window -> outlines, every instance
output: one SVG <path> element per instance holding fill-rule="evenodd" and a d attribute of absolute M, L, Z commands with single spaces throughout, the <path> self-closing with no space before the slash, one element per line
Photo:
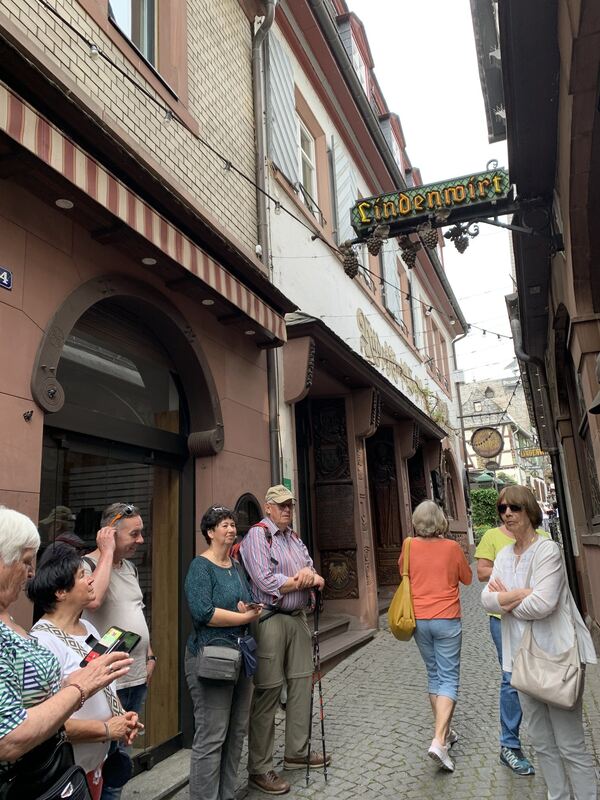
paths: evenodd
<path fill-rule="evenodd" d="M 147 61 L 153 65 L 157 66 L 156 41 L 156 0 L 109 0 L 109 17 L 119 29 L 135 46 Z"/>
<path fill-rule="evenodd" d="M 367 92 L 367 75 L 366 66 L 355 41 L 353 39 L 352 46 L 352 61 L 355 71 L 364 90 Z"/>
<path fill-rule="evenodd" d="M 298 116 L 299 146 L 299 164 L 300 186 L 300 195 L 302 200 L 314 216 L 318 216 L 319 213 L 317 203 L 317 180 L 316 165 L 315 142 L 314 138 L 302 120 Z"/>
<path fill-rule="evenodd" d="M 359 273 L 362 279 L 371 291 L 375 291 L 375 285 L 370 272 L 371 267 L 369 253 L 366 244 L 363 244 L 356 247 L 358 259 L 360 264 Z"/>

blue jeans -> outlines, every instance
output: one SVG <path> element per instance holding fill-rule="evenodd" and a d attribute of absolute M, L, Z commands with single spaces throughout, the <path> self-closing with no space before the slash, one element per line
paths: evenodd
<path fill-rule="evenodd" d="M 416 621 L 416 626 L 414 637 L 427 670 L 428 680 L 428 690 L 430 694 L 448 697 L 456 702 L 458 695 L 460 664 L 460 656 L 462 637 L 462 626 L 460 618 L 453 619 L 420 619 Z"/>
<path fill-rule="evenodd" d="M 147 684 L 141 684 L 135 686 L 123 688 L 117 691 L 118 696 L 125 711 L 132 711 L 141 714 L 147 692 Z M 101 800 L 120 800 L 122 788 L 115 788 L 103 787 L 101 796 Z M 127 749 L 119 742 L 114 744 L 123 749 Z"/>
<path fill-rule="evenodd" d="M 502 670 L 502 675 L 499 700 L 501 732 L 500 737 L 500 745 L 515 749 L 520 749 L 519 729 L 522 717 L 522 712 L 517 691 L 510 685 L 511 673 Z M 497 651 L 499 662 L 502 669 L 502 651 L 501 622 L 499 618 L 490 616 L 489 619 L 491 635 Z"/>

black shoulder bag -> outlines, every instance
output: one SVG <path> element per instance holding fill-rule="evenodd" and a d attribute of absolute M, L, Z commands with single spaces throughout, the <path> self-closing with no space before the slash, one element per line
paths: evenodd
<path fill-rule="evenodd" d="M 21 757 L 2 778 L 5 782 L 0 788 L 0 800 L 61 800 L 66 797 L 70 800 L 91 800 L 84 770 L 75 764 L 72 746 L 67 740 L 63 729 Z"/>

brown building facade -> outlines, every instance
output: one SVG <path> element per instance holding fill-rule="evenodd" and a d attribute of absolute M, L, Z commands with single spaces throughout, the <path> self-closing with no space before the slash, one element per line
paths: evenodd
<path fill-rule="evenodd" d="M 513 233 L 518 294 L 507 298 L 518 357 L 541 445 L 552 459 L 565 553 L 572 589 L 579 598 L 597 643 L 600 639 L 600 424 L 597 414 L 598 373 L 596 368 L 600 345 L 600 280 L 597 266 L 600 249 L 600 233 L 596 221 L 600 203 L 600 118 L 598 112 L 600 14 L 594 0 L 558 0 L 523 3 L 513 0 L 497 4 L 473 0 L 482 76 L 486 73 L 486 55 L 489 45 L 500 44 L 502 81 L 483 81 L 486 107 L 504 112 L 511 180 L 515 183 L 522 207 L 514 222 L 532 229 L 535 235 Z"/>
<path fill-rule="evenodd" d="M 62 531 L 74 531 L 92 548 L 102 509 L 113 501 L 133 502 L 142 510 L 145 543 L 135 555 L 154 647 L 160 661 L 147 708 L 142 758 L 160 758 L 187 742 L 193 730 L 181 664 L 190 624 L 182 592 L 183 578 L 200 543 L 197 534 L 202 511 L 215 502 L 239 508 L 242 521 L 255 521 L 270 473 L 267 349 L 280 346 L 286 339 L 284 314 L 295 307 L 271 284 L 256 253 L 256 190 L 205 145 L 212 140 L 243 175 L 254 175 L 250 21 L 237 1 L 220 4 L 220 25 L 204 32 L 204 48 L 192 47 L 211 14 L 208 3 L 163 3 L 154 29 L 121 29 L 107 2 L 65 2 L 33 11 L 28 2 L 11 2 L 1 8 L 2 62 L 0 73 L 0 321 L 2 354 L 0 502 L 38 520 L 43 547 Z M 207 93 L 228 99 L 230 108 L 207 102 Z M 201 64 L 209 45 L 215 50 L 210 65 Z M 20 612 L 25 624 L 32 613 L 24 605 Z"/>

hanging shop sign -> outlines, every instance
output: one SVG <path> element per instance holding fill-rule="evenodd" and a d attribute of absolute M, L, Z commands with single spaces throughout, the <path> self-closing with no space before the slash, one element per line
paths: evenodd
<path fill-rule="evenodd" d="M 405 362 L 398 359 L 394 350 L 391 345 L 382 343 L 377 333 L 362 310 L 357 309 L 357 323 L 360 334 L 360 351 L 365 360 L 385 375 L 394 383 L 436 422 L 446 427 L 448 426 L 448 405 L 422 381 L 415 377 L 412 371 Z"/>
<path fill-rule="evenodd" d="M 519 455 L 523 458 L 537 458 L 546 455 L 545 451 L 539 448 L 527 448 L 519 450 Z"/>
<path fill-rule="evenodd" d="M 485 458 L 492 459 L 503 451 L 504 443 L 503 436 L 497 429 L 486 426 L 476 428 L 471 437 L 471 445 L 476 455 Z"/>
<path fill-rule="evenodd" d="M 12 272 L 4 268 L 0 267 L 0 287 L 10 291 L 13 285 L 13 276 Z"/>
<path fill-rule="evenodd" d="M 390 237 L 414 230 L 417 224 L 438 215 L 438 224 L 451 219 L 452 224 L 473 218 L 473 206 L 481 213 L 486 206 L 494 207 L 494 214 L 500 215 L 503 202 L 508 200 L 511 188 L 508 172 L 501 168 L 396 192 L 358 200 L 351 210 L 351 224 L 358 238 L 378 225 L 390 225 Z"/>

